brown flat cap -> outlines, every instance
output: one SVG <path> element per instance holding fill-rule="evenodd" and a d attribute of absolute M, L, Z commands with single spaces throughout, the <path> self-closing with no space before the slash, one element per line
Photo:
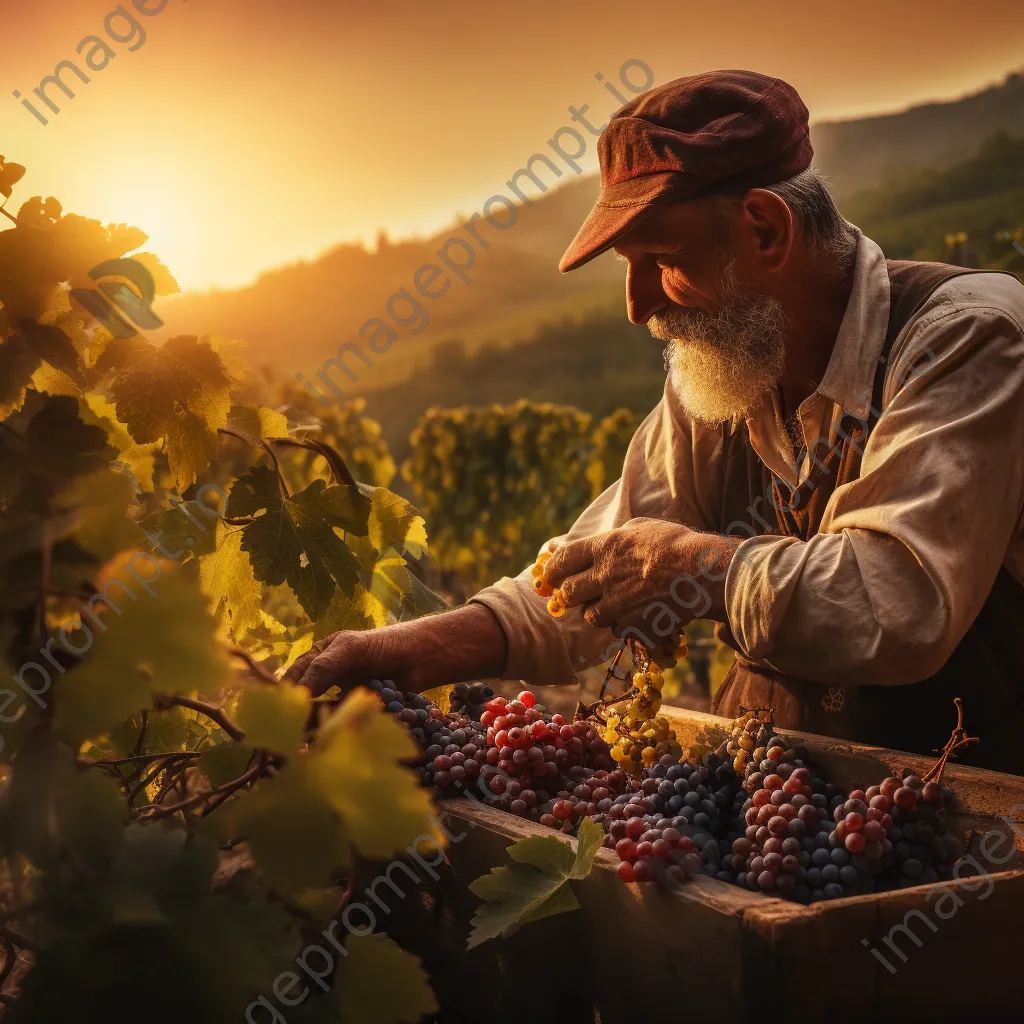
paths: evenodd
<path fill-rule="evenodd" d="M 663 201 L 676 201 L 719 190 L 761 187 L 789 178 L 810 166 L 813 153 L 809 138 L 808 111 L 795 90 L 783 81 L 748 71 L 726 69 L 677 79 L 644 94 L 622 107 L 612 118 L 597 142 L 602 188 L 597 202 L 559 264 L 562 273 L 575 269 L 608 249 Z"/>

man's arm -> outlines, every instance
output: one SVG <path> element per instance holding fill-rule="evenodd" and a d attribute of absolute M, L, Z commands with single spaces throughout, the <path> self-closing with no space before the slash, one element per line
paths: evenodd
<path fill-rule="evenodd" d="M 547 613 L 544 600 L 536 597 L 529 568 L 515 578 L 506 578 L 477 594 L 466 607 L 418 620 L 363 632 L 343 632 L 324 639 L 292 666 L 286 678 L 309 685 L 316 694 L 344 678 L 353 682 L 384 676 L 415 692 L 442 683 L 490 677 L 524 679 L 538 685 L 572 683 L 576 673 L 607 659 L 618 645 L 610 629 L 591 626 L 575 608 L 558 621 Z M 649 415 L 630 442 L 620 480 L 598 497 L 582 514 L 565 537 L 573 539 L 603 533 L 638 515 L 669 515 L 687 522 L 700 523 L 700 513 L 689 476 L 691 440 L 670 392 Z"/>
<path fill-rule="evenodd" d="M 316 697 L 335 683 L 345 686 L 366 682 L 373 678 L 393 680 L 405 692 L 419 692 L 441 684 L 500 676 L 505 668 L 507 657 L 507 639 L 496 618 L 483 605 L 468 605 L 454 610 L 372 630 L 338 632 L 318 641 L 310 651 L 296 660 L 286 677 L 289 681 L 306 685 Z"/>
<path fill-rule="evenodd" d="M 1020 534 L 1024 489 L 1024 292 L 1009 279 L 988 285 L 982 294 L 993 294 L 993 306 L 982 305 L 976 296 L 981 278 L 970 279 L 976 298 L 932 310 L 890 372 L 885 410 L 866 444 L 860 478 L 839 489 L 830 500 L 819 534 L 806 541 L 764 535 L 743 541 L 733 559 L 725 588 L 729 627 L 741 652 L 786 674 L 839 685 L 909 684 L 929 677 L 943 665 L 980 611 L 1012 540 Z"/>

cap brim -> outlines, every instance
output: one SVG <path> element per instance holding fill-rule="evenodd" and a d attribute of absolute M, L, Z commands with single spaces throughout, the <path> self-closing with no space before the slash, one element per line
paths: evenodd
<path fill-rule="evenodd" d="M 578 268 L 609 249 L 637 225 L 668 196 L 681 190 L 681 180 L 690 177 L 674 170 L 645 176 L 603 188 L 598 200 L 560 261 L 559 271 L 566 273 Z"/>

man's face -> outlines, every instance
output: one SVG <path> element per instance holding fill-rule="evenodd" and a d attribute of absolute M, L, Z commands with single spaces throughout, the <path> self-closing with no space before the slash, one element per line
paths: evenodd
<path fill-rule="evenodd" d="M 666 357 L 671 383 L 687 412 L 711 426 L 744 414 L 782 377 L 789 322 L 778 300 L 758 290 L 746 275 L 741 245 L 732 229 L 732 212 L 726 203 L 705 199 L 681 203 L 656 211 L 614 247 L 627 262 L 627 298 L 629 317 L 635 323 L 646 323 L 655 337 L 667 342 Z"/>

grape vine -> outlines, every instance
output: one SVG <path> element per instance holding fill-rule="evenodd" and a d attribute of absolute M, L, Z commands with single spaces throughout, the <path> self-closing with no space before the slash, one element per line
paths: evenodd
<path fill-rule="evenodd" d="M 360 858 L 390 858 L 424 835 L 438 836 L 431 798 L 408 765 L 418 754 L 404 726 L 379 712 L 379 700 L 364 689 L 330 702 L 312 702 L 307 691 L 277 683 L 278 672 L 328 631 L 378 625 L 442 606 L 417 575 L 427 544 L 423 518 L 409 502 L 385 488 L 395 472 L 377 426 L 355 402 L 324 412 L 294 388 L 264 382 L 246 366 L 238 341 L 183 335 L 158 344 L 140 334 L 117 338 L 70 298 L 74 289 L 91 287 L 90 268 L 128 255 L 148 268 L 161 295 L 178 289 L 157 258 L 138 251 L 147 237 L 138 229 L 65 214 L 57 200 L 36 197 L 24 203 L 0 238 L 0 648 L 9 688 L 0 692 L 0 1013 L 11 1021 L 138 1020 L 201 1021 L 243 1020 L 247 1005 L 273 990 L 277 973 L 293 962 L 307 935 L 344 909 L 346 887 Z M 384 940 L 358 943 L 359 972 L 343 968 L 314 1002 L 326 1019 L 338 1019 L 341 1006 L 361 1005 L 374 1022 L 414 1021 L 437 1006 L 417 959 Z M 24 171 L 0 160 L 6 196 Z"/>

